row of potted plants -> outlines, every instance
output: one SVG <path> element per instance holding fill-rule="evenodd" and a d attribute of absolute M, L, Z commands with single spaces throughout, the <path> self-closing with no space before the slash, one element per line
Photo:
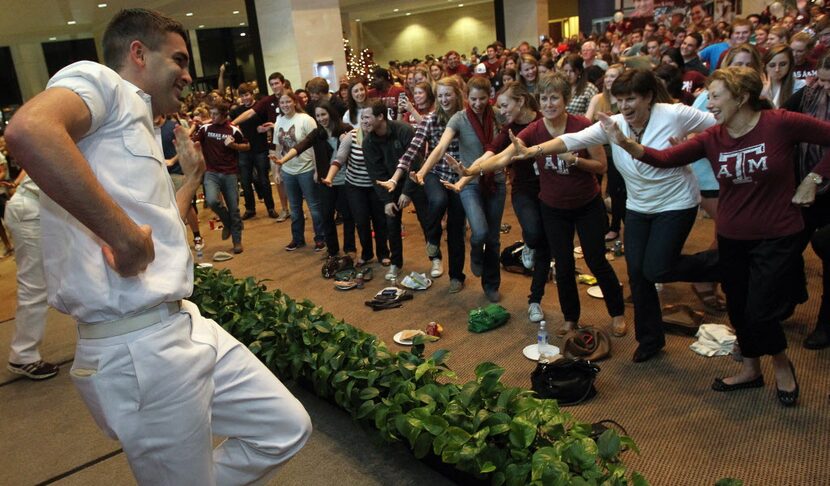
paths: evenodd
<path fill-rule="evenodd" d="M 384 440 L 405 442 L 417 458 L 436 458 L 466 474 L 468 479 L 498 485 L 554 484 L 571 485 L 647 485 L 647 481 L 636 472 L 630 474 L 620 457 L 624 449 L 638 450 L 632 439 L 610 429 L 591 439 L 591 426 L 559 408 L 555 401 L 535 398 L 531 390 L 505 386 L 499 379 L 505 370 L 494 363 L 484 362 L 475 369 L 475 379 L 461 384 L 446 362 L 450 352 L 440 349 L 425 357 L 424 349 L 431 336 L 416 336 L 410 351 L 391 352 L 380 339 L 340 320 L 307 300 L 296 301 L 279 290 L 270 291 L 254 278 L 235 279 L 228 270 L 197 269 L 193 299 L 206 317 L 212 318 L 243 343 L 281 379 L 293 379 L 312 388 L 316 394 L 339 405 L 361 423 L 374 427 Z"/>

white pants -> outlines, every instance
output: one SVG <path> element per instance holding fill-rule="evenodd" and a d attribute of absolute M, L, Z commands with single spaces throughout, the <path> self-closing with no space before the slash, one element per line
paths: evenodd
<path fill-rule="evenodd" d="M 213 321 L 203 318 L 194 304 L 184 301 L 182 311 L 153 326 L 120 336 L 98 339 L 79 339 L 70 376 L 97 423 L 108 436 L 120 441 L 137 482 L 144 485 L 234 485 L 266 483 L 280 465 L 301 449 L 311 434 L 310 419 L 302 405 L 266 367 L 244 346 Z M 218 448 L 212 450 L 212 435 L 228 437 Z"/>
<path fill-rule="evenodd" d="M 47 297 L 40 240 L 39 200 L 25 196 L 21 193 L 14 196 L 7 204 L 5 212 L 5 221 L 15 242 L 15 257 L 17 268 L 17 307 L 15 319 L 16 329 L 10 345 L 9 361 L 16 364 L 28 364 L 42 360 L 38 348 L 42 340 L 46 327 Z"/>

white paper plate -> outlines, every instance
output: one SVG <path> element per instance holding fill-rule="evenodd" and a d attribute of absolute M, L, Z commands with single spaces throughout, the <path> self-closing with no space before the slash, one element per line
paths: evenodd
<path fill-rule="evenodd" d="M 595 298 L 599 299 L 603 299 L 604 297 L 601 288 L 597 285 L 588 288 L 587 291 L 588 295 Z"/>
<path fill-rule="evenodd" d="M 206 263 L 199 263 L 197 266 L 200 268 L 212 268 L 215 266 L 211 263 L 210 263 L 204 262 Z"/>
<path fill-rule="evenodd" d="M 599 299 L 603 299 L 604 297 L 601 289 L 598 284 L 590 287 L 587 290 L 588 295 L 595 298 Z M 623 285 L 621 282 L 620 284 L 621 288 Z"/>
<path fill-rule="evenodd" d="M 398 344 L 407 346 L 412 345 L 412 339 L 402 339 L 403 332 L 409 331 L 411 330 L 404 330 L 397 333 L 393 336 L 393 341 Z M 422 331 L 417 331 L 422 334 L 426 334 Z"/>
<path fill-rule="evenodd" d="M 529 359 L 534 361 L 538 361 L 540 354 L 536 343 L 527 346 L 523 349 L 523 353 L 525 357 Z M 550 355 L 555 358 L 560 355 L 560 351 L 559 347 L 552 345 L 548 344 L 550 351 Z"/>

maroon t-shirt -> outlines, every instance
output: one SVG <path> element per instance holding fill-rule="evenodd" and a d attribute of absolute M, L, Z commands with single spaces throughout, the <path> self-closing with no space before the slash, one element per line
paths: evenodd
<path fill-rule="evenodd" d="M 469 79 L 471 74 L 470 69 L 466 65 L 459 63 L 458 67 L 454 69 L 447 67 L 446 70 L 446 76 L 452 76 L 457 74 L 461 76 L 465 80 Z"/>
<path fill-rule="evenodd" d="M 252 108 L 261 118 L 273 123 L 275 122 L 279 113 L 279 101 L 274 94 L 262 98 L 256 102 Z"/>
<path fill-rule="evenodd" d="M 539 179 L 535 169 L 533 159 L 512 161 L 509 170 L 511 189 L 511 194 L 523 192 L 536 197 L 539 191 Z M 509 133 L 511 130 L 515 135 L 521 132 L 530 124 L 520 124 L 515 122 L 503 126 L 501 130 L 487 147 L 485 147 L 485 151 L 489 151 L 497 154 L 501 152 L 511 144 Z M 541 120 L 541 115 L 538 111 L 534 120 Z"/>
<path fill-rule="evenodd" d="M 797 80 L 801 80 L 808 81 L 808 78 L 815 78 L 817 75 L 816 64 L 808 60 L 806 60 L 800 64 L 793 67 L 793 79 Z"/>
<path fill-rule="evenodd" d="M 224 140 L 228 135 L 232 135 L 234 139 L 234 144 L 247 143 L 247 141 L 239 128 L 227 121 L 222 124 L 215 124 L 211 123 L 201 126 L 197 132 L 193 136 L 194 141 L 200 142 L 205 159 L 207 171 L 225 174 L 235 174 L 239 172 L 238 167 L 238 152 L 226 146 Z"/>
<path fill-rule="evenodd" d="M 802 210 L 791 202 L 797 186 L 794 167 L 796 149 L 799 143 L 826 145 L 830 139 L 830 124 L 805 115 L 784 110 L 764 110 L 756 127 L 741 137 L 733 139 L 723 125 L 715 125 L 683 144 L 663 150 L 656 150 L 646 147 L 642 161 L 658 167 L 675 167 L 689 164 L 704 157 L 709 159 L 719 184 L 719 202 L 716 222 L 718 234 L 737 240 L 753 240 L 775 238 L 791 235 L 803 230 Z M 830 151 L 826 151 L 824 157 L 812 171 L 826 178 L 830 176 Z"/>
<path fill-rule="evenodd" d="M 566 163 L 554 154 L 536 157 L 535 162 L 539 175 L 539 199 L 549 207 L 560 209 L 574 209 L 582 207 L 592 201 L 599 193 L 599 186 L 596 176 L 592 173 L 584 171 L 576 167 L 568 167 Z M 553 139 L 545 124 L 544 119 L 537 119 L 517 135 L 527 146 L 537 145 Z M 564 133 L 574 133 L 590 126 L 591 122 L 586 118 L 581 116 L 568 114 Z M 574 154 L 582 158 L 590 157 L 587 150 L 582 150 Z"/>

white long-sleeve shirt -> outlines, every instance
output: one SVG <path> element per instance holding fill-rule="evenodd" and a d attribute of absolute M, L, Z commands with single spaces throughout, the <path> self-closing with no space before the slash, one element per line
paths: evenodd
<path fill-rule="evenodd" d="M 598 145 L 611 144 L 614 164 L 624 179 L 627 192 L 626 208 L 641 213 L 650 214 L 667 211 L 687 209 L 697 206 L 700 201 L 699 189 L 695 178 L 690 168 L 686 166 L 672 169 L 656 168 L 636 160 L 619 146 L 610 142 L 600 121 L 579 132 L 566 134 L 559 136 L 570 152 Z M 642 135 L 641 144 L 661 150 L 670 146 L 669 137 L 683 138 L 689 133 L 700 132 L 716 123 L 712 115 L 681 104 L 670 104 L 656 103 L 653 107 L 648 123 Z M 626 136 L 633 137 L 631 129 L 621 113 L 610 117 L 615 121 Z"/>

